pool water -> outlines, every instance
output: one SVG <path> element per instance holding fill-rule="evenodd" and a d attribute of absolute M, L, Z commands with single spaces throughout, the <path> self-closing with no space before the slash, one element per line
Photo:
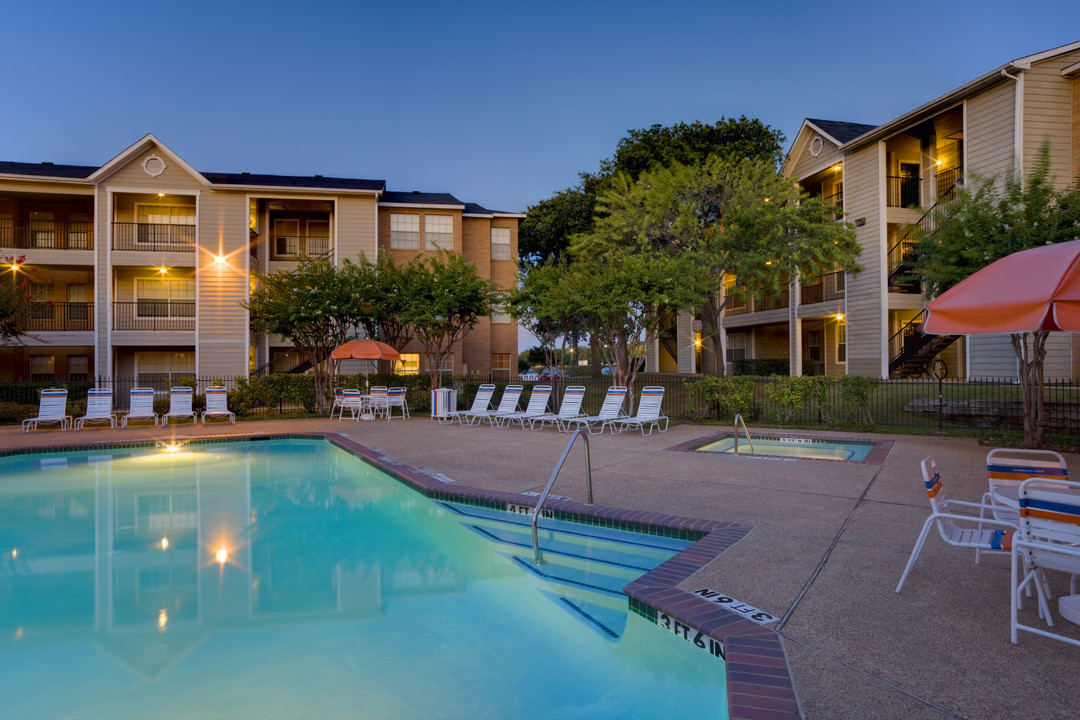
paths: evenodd
<path fill-rule="evenodd" d="M 521 718 L 726 717 L 723 662 L 627 610 L 621 587 L 684 547 L 687 542 L 542 519 L 541 545 L 547 564 L 533 565 L 527 517 L 466 505 L 432 502 L 353 456 L 317 439 L 190 446 L 177 454 L 137 449 L 0 457 L 0 685 L 6 718 L 300 718 Z"/>
<path fill-rule="evenodd" d="M 753 451 L 745 437 L 740 438 L 738 444 L 738 454 L 747 454 L 809 459 L 826 459 L 859 462 L 864 460 L 876 444 L 870 442 L 836 441 L 796 437 L 761 437 L 753 436 Z M 735 450 L 735 437 L 729 436 L 696 448 L 701 451 L 733 454 Z"/>

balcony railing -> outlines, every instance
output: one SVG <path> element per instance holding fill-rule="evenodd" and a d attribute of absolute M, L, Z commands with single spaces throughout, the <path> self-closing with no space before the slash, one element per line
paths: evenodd
<path fill-rule="evenodd" d="M 195 225 L 118 222 L 113 222 L 113 250 L 136 250 L 180 252 L 195 252 Z"/>
<path fill-rule="evenodd" d="M 134 302 L 113 302 L 113 330 L 158 331 L 193 331 L 195 327 L 195 317 L 196 303 L 192 301 L 158 300 L 141 300 Z"/>
<path fill-rule="evenodd" d="M 823 200 L 825 204 L 840 208 L 843 206 L 843 190 L 840 191 L 828 196 L 823 196 Z"/>
<path fill-rule="evenodd" d="M 276 235 L 271 238 L 271 260 L 296 260 L 302 255 L 313 257 L 324 257 L 330 254 L 330 238 L 325 236 L 295 235 L 290 236 Z"/>
<path fill-rule="evenodd" d="M 887 176 L 887 205 L 891 207 L 903 207 L 920 206 L 920 195 L 919 190 L 920 178 L 908 176 Z"/>
<path fill-rule="evenodd" d="M 26 329 L 30 332 L 92 331 L 94 327 L 93 302 L 32 302 L 26 325 Z"/>
<path fill-rule="evenodd" d="M 24 249 L 93 250 L 93 224 L 89 222 L 39 220 L 5 217 L 0 217 L 0 247 Z"/>
<path fill-rule="evenodd" d="M 956 167 L 937 173 L 936 178 L 936 192 L 938 201 L 948 201 L 954 199 L 964 179 L 964 171 L 963 167 Z"/>
<path fill-rule="evenodd" d="M 846 284 L 845 273 L 841 271 L 826 274 L 813 283 L 802 285 L 800 289 L 800 301 L 803 305 L 840 299 L 845 297 Z"/>
<path fill-rule="evenodd" d="M 757 299 L 749 295 L 740 297 L 735 296 L 735 283 L 726 283 L 726 295 L 731 298 L 723 313 L 728 316 L 755 312 L 759 312 L 787 308 L 790 302 L 789 289 L 785 286 L 780 293 Z"/>

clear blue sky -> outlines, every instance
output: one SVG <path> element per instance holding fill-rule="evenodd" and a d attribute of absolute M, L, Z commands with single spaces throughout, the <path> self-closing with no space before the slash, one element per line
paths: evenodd
<path fill-rule="evenodd" d="M 391 190 L 444 192 L 497 210 L 520 211 L 577 181 L 578 171 L 594 171 L 628 129 L 745 115 L 758 118 L 792 138 L 805 117 L 881 124 L 1010 60 L 1080 40 L 1080 0 L 852 2 L 637 2 L 360 2 L 193 1 L 188 3 L 104 2 L 10 2 L 0 13 L 4 39 L 0 46 L 0 160 L 100 165 L 150 132 L 199 170 L 385 179 Z"/>

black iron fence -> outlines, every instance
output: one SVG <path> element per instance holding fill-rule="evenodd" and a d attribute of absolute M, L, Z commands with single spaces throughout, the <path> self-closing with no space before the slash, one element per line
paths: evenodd
<path fill-rule="evenodd" d="M 141 300 L 134 302 L 113 302 L 113 330 L 158 331 L 193 331 L 195 327 L 195 301 L 150 300 Z"/>
<path fill-rule="evenodd" d="M 920 178 L 911 176 L 887 176 L 886 183 L 887 206 L 892 207 L 916 207 L 920 205 L 920 194 L 919 190 Z"/>
<path fill-rule="evenodd" d="M 195 225 L 151 223 L 113 222 L 113 250 L 119 250 L 189 252 L 195 252 Z"/>
<path fill-rule="evenodd" d="M 829 378 L 820 397 L 791 398 L 793 394 L 776 392 L 785 379 L 735 377 L 720 382 L 745 382 L 748 386 L 744 416 L 757 424 L 804 428 L 842 428 L 869 431 L 1023 431 L 1022 389 L 1012 379 L 972 382 L 926 380 L 868 380 L 850 384 L 842 378 Z M 59 386 L 69 388 L 69 402 L 85 401 L 87 390 L 95 386 L 113 388 L 115 409 L 127 409 L 131 387 L 153 387 L 162 401 L 167 402 L 169 386 L 192 384 L 200 395 L 209 386 L 223 386 L 230 390 L 230 406 L 246 414 L 293 413 L 312 409 L 314 385 L 312 375 L 274 375 L 258 378 L 183 377 L 176 373 L 73 382 L 0 382 L 0 405 L 11 404 L 4 421 L 15 421 L 37 407 L 40 389 Z M 700 377 L 642 373 L 635 381 L 633 401 L 635 407 L 644 386 L 664 386 L 663 412 L 674 420 L 731 419 L 732 411 L 712 399 Z M 1049 420 L 1048 433 L 1075 437 L 1080 436 L 1080 382 L 1050 381 L 1045 384 L 1044 399 Z M 510 382 L 525 386 L 526 394 L 536 385 L 553 384 L 553 409 L 561 402 L 564 389 L 571 384 L 586 387 L 583 411 L 593 415 L 599 410 L 608 387 L 613 384 L 612 376 Z M 401 385 L 407 387 L 409 406 L 415 414 L 430 410 L 429 379 L 424 375 L 398 376 L 380 375 L 367 378 L 371 385 Z M 457 389 L 459 407 L 469 407 L 480 383 L 493 382 L 497 387 L 496 399 L 508 382 L 505 377 L 494 379 L 474 376 L 445 380 L 442 386 Z M 330 386 L 365 388 L 363 375 L 337 378 Z M 850 393 L 854 384 L 863 385 L 863 393 Z"/>
<path fill-rule="evenodd" d="M 93 302 L 32 302 L 26 321 L 26 329 L 31 332 L 65 332 L 92 331 L 94 327 Z"/>
<path fill-rule="evenodd" d="M 93 224 L 88 221 L 45 220 L 22 218 L 0 217 L 0 248 L 32 249 L 93 250 Z"/>

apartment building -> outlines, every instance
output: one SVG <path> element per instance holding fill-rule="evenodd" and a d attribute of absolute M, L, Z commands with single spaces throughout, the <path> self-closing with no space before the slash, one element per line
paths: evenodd
<path fill-rule="evenodd" d="M 164 385 L 186 375 L 228 378 L 264 372 L 298 370 L 297 356 L 281 338 L 250 333 L 245 307 L 255 275 L 294 267 L 302 255 L 327 258 L 336 263 L 389 251 L 399 258 L 444 248 L 460 253 L 500 287 L 510 289 L 516 280 L 517 224 L 523 214 L 492 211 L 446 194 L 388 192 L 384 180 L 198 171 L 150 134 L 99 167 L 0 161 L 0 245 L 5 281 L 16 282 L 31 268 L 33 308 L 26 345 L 0 348 L 0 378 L 11 380 L 83 380 L 95 377 L 136 378 L 140 383 Z M 481 323 L 455 348 L 449 371 L 487 375 L 516 365 L 517 329 L 510 316 L 499 314 Z M 419 347 L 404 348 L 404 371 L 428 371 Z M 401 237 L 412 237 L 413 247 L 402 249 Z"/>
<path fill-rule="evenodd" d="M 1002 177 L 1018 169 L 1025 175 L 1033 169 L 1041 145 L 1049 144 L 1051 177 L 1059 189 L 1073 184 L 1080 171 L 1080 42 L 1011 61 L 880 126 L 807 118 L 794 138 L 781 173 L 798 181 L 812 196 L 826 198 L 855 228 L 863 271 L 854 277 L 838 271 L 819 278 L 791 278 L 785 291 L 776 297 L 730 301 L 725 310 L 726 362 L 746 358 L 786 360 L 792 374 L 858 374 L 884 378 L 922 376 L 934 369 L 956 378 L 1016 378 L 1016 360 L 1008 336 L 935 337 L 922 335 L 919 326 L 926 303 L 920 283 L 909 281 L 907 262 L 915 245 L 911 229 L 931 223 L 931 210 L 953 198 L 966 177 Z M 649 365 L 661 371 L 696 372 L 700 362 L 694 339 L 701 326 L 689 315 L 673 318 L 647 355 Z M 1055 332 L 1048 342 L 1046 378 L 1080 379 L 1080 336 Z M 727 288 L 734 288 L 738 278 L 727 278 Z"/>

